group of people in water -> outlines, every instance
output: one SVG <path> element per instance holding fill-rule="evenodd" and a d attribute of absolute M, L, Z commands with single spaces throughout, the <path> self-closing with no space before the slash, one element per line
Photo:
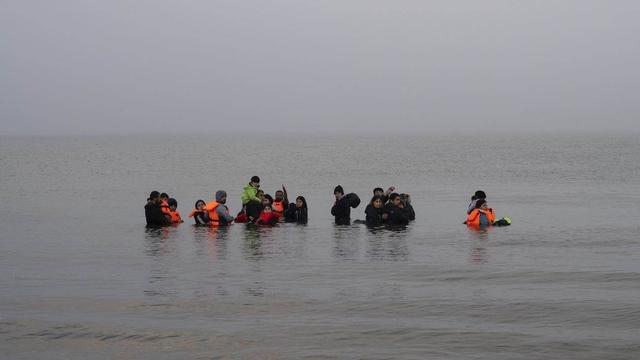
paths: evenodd
<path fill-rule="evenodd" d="M 289 203 L 288 194 L 284 185 L 274 193 L 273 197 L 260 189 L 260 178 L 254 175 L 241 194 L 242 210 L 233 217 L 228 207 L 226 191 L 220 190 L 215 193 L 215 200 L 208 202 L 198 200 L 188 217 L 193 218 L 196 225 L 217 226 L 227 226 L 233 223 L 250 223 L 258 225 L 273 226 L 280 222 L 291 222 L 305 225 L 308 221 L 308 209 L 306 199 L 302 196 L 297 196 L 295 203 Z M 378 187 L 373 190 L 373 196 L 365 210 L 366 220 L 355 220 L 370 226 L 403 226 L 416 219 L 410 195 L 404 193 L 398 194 L 393 186 L 385 191 Z M 164 226 L 184 222 L 177 208 L 178 202 L 165 193 L 152 191 L 145 206 L 145 215 L 148 226 Z M 464 223 L 471 227 L 502 226 L 511 224 L 511 220 L 506 217 L 496 221 L 493 209 L 489 208 L 484 191 L 478 190 L 472 197 L 467 212 L 467 218 Z M 354 193 L 345 194 L 343 187 L 339 185 L 334 188 L 335 201 L 330 212 L 335 218 L 335 223 L 339 225 L 351 224 L 350 211 L 360 205 L 360 198 Z"/>
<path fill-rule="evenodd" d="M 227 226 L 233 223 L 249 223 L 272 226 L 280 222 L 293 222 L 303 224 L 308 222 L 307 200 L 302 196 L 298 196 L 295 203 L 289 203 L 287 191 L 284 185 L 274 193 L 273 197 L 260 189 L 260 180 L 259 176 L 253 176 L 244 189 L 241 196 L 242 204 L 242 210 L 233 217 L 227 205 L 227 192 L 221 189 L 215 193 L 215 200 L 208 202 L 197 200 L 189 217 L 194 219 L 196 225 L 219 226 Z M 177 208 L 177 201 L 166 194 L 152 191 L 145 206 L 145 214 L 148 226 L 161 226 L 175 224 L 184 222 Z"/>

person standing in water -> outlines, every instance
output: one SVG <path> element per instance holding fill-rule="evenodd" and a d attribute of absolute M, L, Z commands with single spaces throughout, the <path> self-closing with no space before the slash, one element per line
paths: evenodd
<path fill-rule="evenodd" d="M 256 220 L 260 214 L 261 208 L 261 199 L 257 195 L 259 190 L 260 184 L 260 178 L 257 176 L 253 176 L 250 181 L 248 185 L 246 185 L 241 195 L 242 206 L 245 210 L 248 220 L 252 222 Z"/>
<path fill-rule="evenodd" d="M 350 225 L 350 203 L 348 197 L 344 193 L 343 187 L 341 185 L 337 185 L 334 190 L 335 202 L 331 210 L 331 214 L 335 217 L 335 223 L 338 225 Z"/>
<path fill-rule="evenodd" d="M 152 191 L 149 197 L 145 206 L 145 212 L 146 222 L 148 227 L 162 226 L 170 224 L 170 217 L 163 212 L 162 207 L 162 200 L 158 191 Z"/>
<path fill-rule="evenodd" d="M 217 226 L 225 226 L 229 225 L 233 222 L 234 218 L 229 212 L 229 210 L 226 205 L 227 193 L 222 190 L 218 190 L 215 195 L 216 200 L 209 203 L 205 205 L 204 209 L 207 215 L 210 225 Z"/>
<path fill-rule="evenodd" d="M 296 199 L 296 203 L 290 203 L 288 209 L 284 212 L 285 222 L 295 222 L 299 224 L 306 224 L 308 221 L 308 212 L 306 199 L 302 196 L 298 196 Z"/>

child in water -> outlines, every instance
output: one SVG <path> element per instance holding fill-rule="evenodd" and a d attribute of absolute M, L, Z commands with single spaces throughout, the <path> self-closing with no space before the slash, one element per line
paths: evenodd
<path fill-rule="evenodd" d="M 263 209 L 256 223 L 256 224 L 261 225 L 265 225 L 272 226 L 278 223 L 280 218 L 282 217 L 282 215 L 276 212 L 272 211 L 271 205 L 266 205 Z"/>
<path fill-rule="evenodd" d="M 193 217 L 196 225 L 203 225 L 207 223 L 207 221 L 204 209 L 205 203 L 203 200 L 200 200 L 196 201 L 194 210 L 189 214 L 190 219 L 191 218 Z"/>
<path fill-rule="evenodd" d="M 176 200 L 173 198 L 169 198 L 168 201 L 169 210 L 169 214 L 171 217 L 171 223 L 174 224 L 180 223 L 184 222 L 181 217 L 180 213 L 177 209 L 178 204 Z"/>

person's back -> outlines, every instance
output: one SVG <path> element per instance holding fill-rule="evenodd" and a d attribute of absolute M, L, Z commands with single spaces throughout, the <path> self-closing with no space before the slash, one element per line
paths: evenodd
<path fill-rule="evenodd" d="M 160 195 L 157 191 L 153 191 L 147 200 L 147 204 L 145 206 L 145 215 L 147 226 L 163 226 L 168 224 L 168 220 L 166 216 L 161 207 L 161 201 L 159 195 Z"/>
<path fill-rule="evenodd" d="M 334 193 L 336 200 L 331 210 L 331 214 L 334 216 L 336 225 L 346 225 L 350 224 L 350 205 L 349 200 L 344 194 L 344 189 L 339 185 L 334 189 Z"/>
<path fill-rule="evenodd" d="M 467 220 L 465 222 L 468 226 L 477 227 L 484 227 L 492 225 L 495 220 L 495 215 L 492 209 L 488 207 L 486 200 L 482 199 L 478 199 L 476 203 L 476 208 L 467 216 Z"/>

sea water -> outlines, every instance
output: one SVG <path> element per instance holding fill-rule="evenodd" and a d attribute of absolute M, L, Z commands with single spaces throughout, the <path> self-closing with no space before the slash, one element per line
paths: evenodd
<path fill-rule="evenodd" d="M 2 137 L 0 143 L 0 359 L 208 359 L 227 358 L 268 359 L 415 359 L 436 358 L 459 359 L 636 359 L 640 357 L 640 137 L 631 135 L 493 135 L 489 136 L 435 135 L 235 135 Z M 254 228 L 240 223 L 227 228 L 195 227 L 187 216 L 197 199 L 212 200 L 216 190 L 226 190 L 231 211 L 239 211 L 241 190 L 253 175 L 260 175 L 262 188 L 271 195 L 284 184 L 292 201 L 301 194 L 309 201 L 309 224 Z M 335 185 L 358 194 L 363 203 L 352 211 L 352 219 L 362 219 L 373 188 L 393 186 L 412 197 L 417 219 L 404 229 L 369 229 L 362 225 L 334 226 L 330 213 Z M 166 192 L 177 199 L 185 222 L 180 226 L 146 230 L 143 206 L 151 190 Z M 471 195 L 481 188 L 499 217 L 510 216 L 514 225 L 475 232 L 462 225 Z"/>

